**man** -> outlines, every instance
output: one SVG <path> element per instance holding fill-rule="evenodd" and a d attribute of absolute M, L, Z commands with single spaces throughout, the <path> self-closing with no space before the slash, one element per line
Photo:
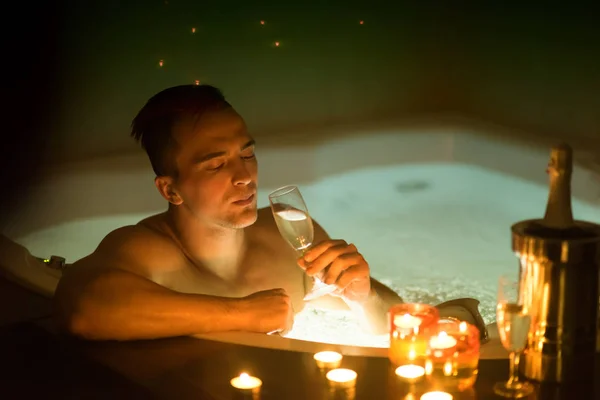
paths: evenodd
<path fill-rule="evenodd" d="M 386 328 L 386 313 L 391 305 L 403 301 L 397 294 L 371 277 L 368 264 L 353 244 L 330 239 L 321 226 L 315 222 L 315 244 L 300 260 L 281 237 L 269 209 L 256 210 L 257 162 L 254 152 L 254 142 L 243 120 L 229 104 L 218 89 L 205 85 L 187 85 L 166 89 L 150 99 L 132 122 L 132 135 L 146 151 L 156 175 L 155 186 L 168 203 L 167 211 L 143 220 L 136 225 L 119 228 L 106 236 L 94 252 L 66 269 L 55 294 L 56 313 L 58 324 L 71 333 L 89 339 L 131 340 L 238 330 L 266 333 L 291 329 L 294 315 L 304 308 L 303 296 L 310 290 L 314 274 L 338 288 L 336 292 L 314 301 L 315 306 L 351 309 L 366 329 L 382 333 Z"/>

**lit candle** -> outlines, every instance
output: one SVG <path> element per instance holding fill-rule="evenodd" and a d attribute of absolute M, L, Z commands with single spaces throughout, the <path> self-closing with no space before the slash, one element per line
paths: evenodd
<path fill-rule="evenodd" d="M 326 378 L 328 379 L 330 386 L 340 388 L 349 388 L 354 386 L 356 382 L 357 377 L 357 373 L 355 371 L 348 369 L 340 368 L 338 369 L 334 369 L 330 371 L 326 374 Z"/>
<path fill-rule="evenodd" d="M 457 345 L 457 340 L 453 337 L 448 335 L 446 332 L 442 331 L 438 335 L 431 338 L 430 341 L 430 347 L 435 350 L 443 350 L 448 349 L 453 347 Z"/>
<path fill-rule="evenodd" d="M 409 364 L 411 365 L 404 365 L 397 368 L 396 367 L 395 374 L 398 376 L 407 380 L 412 381 L 422 377 L 425 373 L 425 369 L 421 366 L 415 365 Z"/>
<path fill-rule="evenodd" d="M 437 391 L 431 391 L 433 392 L 428 392 L 424 394 L 420 397 L 420 400 L 452 400 L 453 396 L 450 394 L 445 392 Z"/>
<path fill-rule="evenodd" d="M 422 322 L 421 318 L 416 317 L 409 314 L 402 315 L 398 315 L 394 317 L 394 324 L 397 328 L 406 329 L 412 329 L 420 326 Z"/>
<path fill-rule="evenodd" d="M 333 351 L 323 351 L 318 353 L 313 356 L 319 368 L 337 368 L 341 365 L 342 356 L 341 354 Z"/>
<path fill-rule="evenodd" d="M 238 377 L 233 378 L 230 382 L 233 387 L 239 390 L 244 393 L 253 393 L 259 391 L 262 384 L 262 381 L 258 378 L 251 376 L 244 372 Z"/>
<path fill-rule="evenodd" d="M 459 331 L 462 333 L 466 333 L 467 331 L 468 326 L 466 322 L 465 323 L 464 321 L 459 324 Z"/>

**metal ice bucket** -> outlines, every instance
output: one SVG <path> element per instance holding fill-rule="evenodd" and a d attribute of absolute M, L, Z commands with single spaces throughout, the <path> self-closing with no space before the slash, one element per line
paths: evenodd
<path fill-rule="evenodd" d="M 563 383 L 593 380 L 594 362 L 598 332 L 600 263 L 600 225 L 579 221 L 567 232 L 540 226 L 541 220 L 525 220 L 512 225 L 512 248 L 520 260 L 520 293 L 524 300 L 524 306 L 528 308 L 532 318 L 527 345 L 522 357 L 521 372 L 526 378 L 541 382 Z"/>

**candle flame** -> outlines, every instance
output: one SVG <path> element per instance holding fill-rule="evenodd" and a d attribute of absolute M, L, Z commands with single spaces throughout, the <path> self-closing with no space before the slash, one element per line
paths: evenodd
<path fill-rule="evenodd" d="M 248 380 L 249 376 L 250 375 L 244 372 L 240 374 L 239 378 L 242 380 Z"/>
<path fill-rule="evenodd" d="M 467 323 L 463 321 L 459 324 L 459 328 L 460 332 L 464 333 L 465 332 L 467 331 Z"/>

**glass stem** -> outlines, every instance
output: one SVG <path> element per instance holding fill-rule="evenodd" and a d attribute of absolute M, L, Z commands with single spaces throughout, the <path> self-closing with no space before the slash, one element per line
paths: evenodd
<path fill-rule="evenodd" d="M 512 386 L 518 383 L 519 382 L 519 378 L 518 374 L 519 374 L 518 368 L 519 370 L 520 353 L 516 352 L 511 352 L 510 355 L 510 377 L 507 383 L 507 386 Z"/>

